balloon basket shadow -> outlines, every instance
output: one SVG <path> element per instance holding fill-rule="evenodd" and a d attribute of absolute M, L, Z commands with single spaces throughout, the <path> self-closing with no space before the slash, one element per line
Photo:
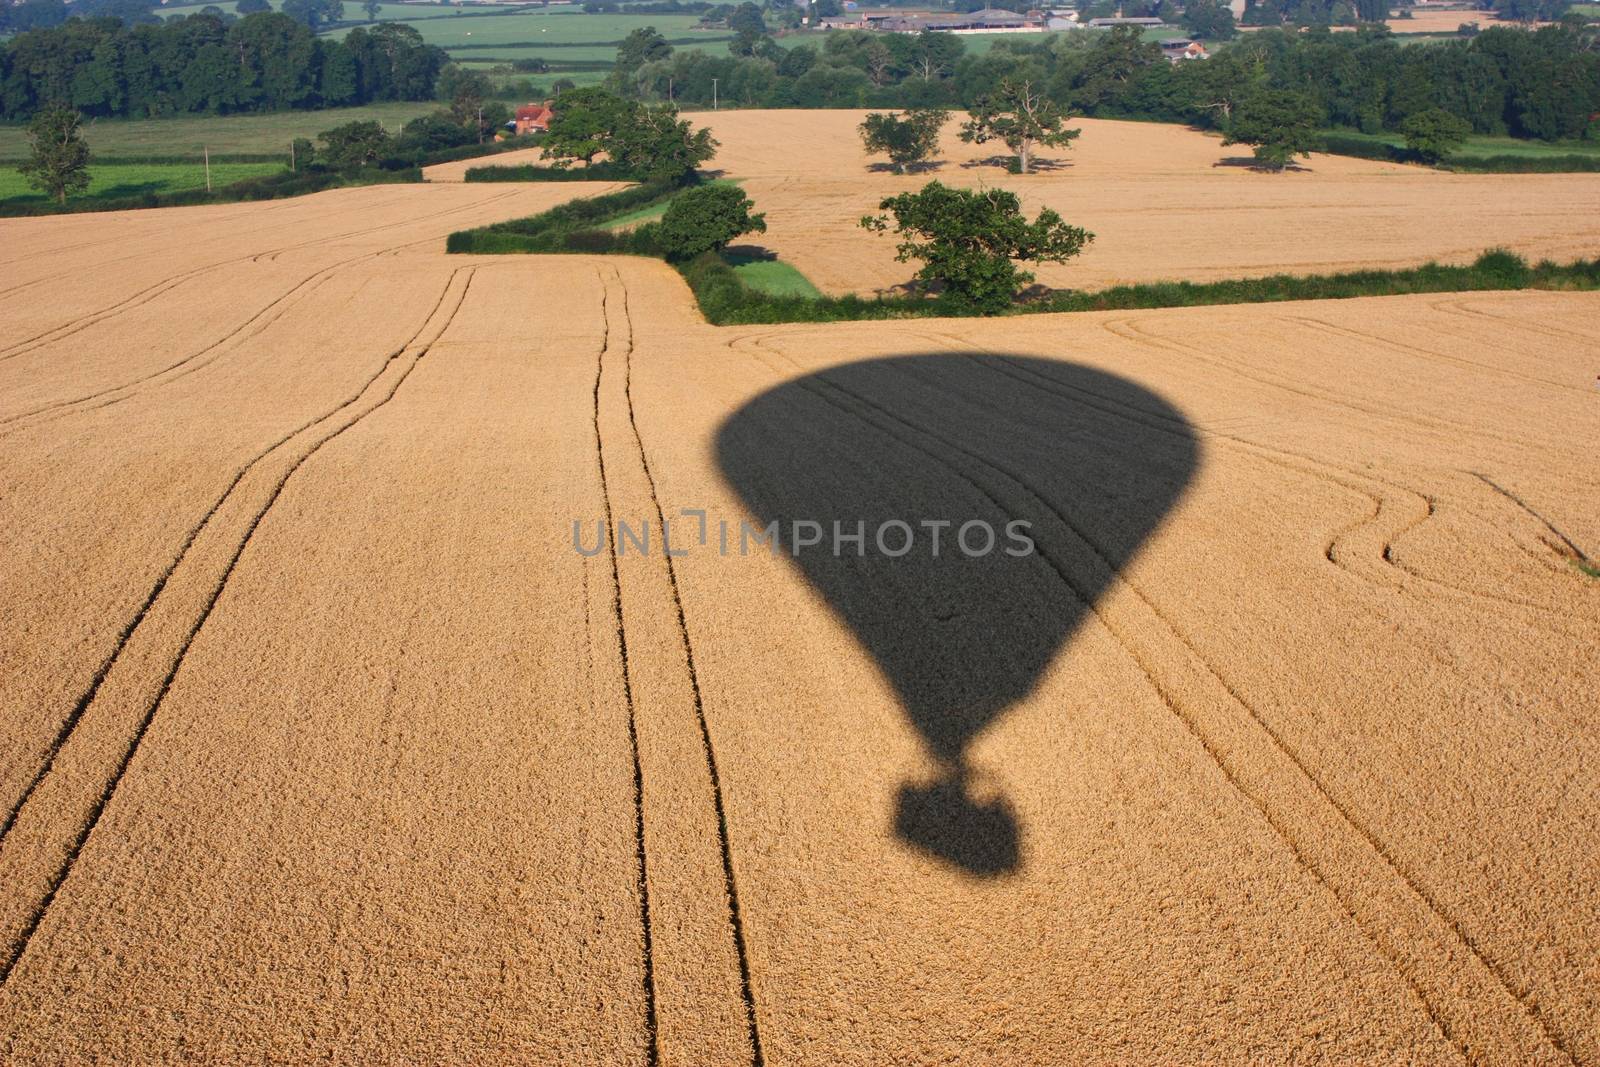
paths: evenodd
<path fill-rule="evenodd" d="M 999 877 L 1016 871 L 1021 863 L 1018 822 L 1009 803 L 1002 796 L 984 802 L 970 795 L 965 781 L 959 776 L 942 779 L 928 786 L 904 785 L 899 792 L 895 820 L 896 833 L 903 841 L 976 877 Z"/>

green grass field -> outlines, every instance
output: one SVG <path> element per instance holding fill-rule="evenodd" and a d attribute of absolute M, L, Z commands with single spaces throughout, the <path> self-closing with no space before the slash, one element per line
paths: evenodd
<path fill-rule="evenodd" d="M 783 261 L 747 258 L 733 253 L 724 257 L 733 268 L 734 272 L 743 284 L 750 289 L 776 297 L 820 298 L 822 294 L 809 280 L 794 267 Z"/>
<path fill-rule="evenodd" d="M 634 29 L 653 25 L 667 39 L 729 37 L 726 31 L 693 31 L 699 17 L 691 15 L 600 15 L 544 10 L 510 13 L 477 10 L 440 17 L 428 8 L 431 17 L 398 19 L 413 25 L 428 43 L 449 49 L 465 45 L 503 45 L 507 43 L 526 43 L 551 46 L 596 44 L 618 42 Z M 331 31 L 330 36 L 341 37 L 349 27 Z"/>
<path fill-rule="evenodd" d="M 432 15 L 449 15 L 459 9 L 447 4 L 389 3 L 382 5 L 378 16 L 380 20 L 389 19 L 419 19 Z M 208 5 L 219 7 L 226 13 L 237 14 L 236 0 L 185 0 L 177 3 L 165 3 L 152 12 L 159 17 L 167 19 L 195 14 Z M 366 14 L 359 0 L 345 0 L 345 19 L 354 20 L 365 20 Z M 282 0 L 267 0 L 275 11 L 281 9 Z"/>
<path fill-rule="evenodd" d="M 314 138 L 317 133 L 351 121 L 380 120 L 390 131 L 397 131 L 404 122 L 440 107 L 436 102 L 374 104 L 358 108 L 279 112 L 251 115 L 177 117 L 149 120 L 99 120 L 84 126 L 84 133 L 93 153 L 105 158 L 195 154 L 197 163 L 202 149 L 209 148 L 213 155 L 282 153 L 287 157 L 290 141 L 298 137 Z M 26 158 L 28 147 L 24 126 L 0 126 L 0 161 Z"/>
<path fill-rule="evenodd" d="M 202 164 L 113 164 L 94 165 L 90 166 L 91 186 L 85 197 L 89 199 L 115 199 L 138 196 L 147 193 L 168 193 L 205 187 L 205 172 Z M 213 163 L 211 167 L 212 185 L 217 187 L 245 179 L 270 174 L 282 169 L 282 165 L 270 163 Z M 46 196 L 28 186 L 25 178 L 11 166 L 0 168 L 0 202 L 46 202 Z"/>

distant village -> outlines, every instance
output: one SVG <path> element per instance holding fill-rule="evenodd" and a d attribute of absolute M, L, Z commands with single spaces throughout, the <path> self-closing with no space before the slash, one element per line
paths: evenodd
<path fill-rule="evenodd" d="M 1132 26 L 1147 30 L 1175 29 L 1158 17 L 1101 17 L 1082 20 L 1078 11 L 1072 9 L 1032 10 L 1022 13 L 1003 9 L 985 8 L 970 13 L 910 15 L 883 12 L 863 12 L 817 19 L 817 28 L 824 30 L 848 30 L 908 34 L 940 32 L 962 35 L 1009 34 Z M 1163 53 L 1173 63 L 1208 58 L 1208 53 L 1200 42 L 1185 38 L 1160 42 Z"/>

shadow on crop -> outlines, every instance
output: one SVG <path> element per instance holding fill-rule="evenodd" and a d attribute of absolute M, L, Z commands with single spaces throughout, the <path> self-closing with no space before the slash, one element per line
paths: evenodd
<path fill-rule="evenodd" d="M 788 557 L 871 653 L 939 770 L 930 781 L 905 782 L 899 789 L 894 830 L 904 842 L 979 877 L 1011 873 L 1022 864 L 1021 831 L 1012 801 L 985 786 L 968 758 L 972 743 L 1010 707 L 1033 692 L 1048 664 L 1182 493 L 1198 463 L 1198 444 L 1186 419 L 1161 397 L 1126 379 L 1076 364 L 1027 356 L 926 354 L 880 358 L 836 366 L 781 383 L 742 406 L 720 426 L 715 447 L 721 473 L 763 525 L 777 521 L 787 538 L 794 522 L 819 522 L 825 542 Z M 1006 524 L 1026 521 L 1035 551 L 1011 556 Z M 834 554 L 833 524 L 849 535 L 862 522 L 868 538 L 862 555 L 848 542 Z M 996 546 L 984 554 L 982 530 L 972 527 L 964 552 L 957 531 L 973 520 L 988 524 Z M 894 519 L 912 527 L 913 548 L 897 556 L 905 537 Z M 937 555 L 930 539 L 934 527 L 943 534 Z M 873 535 L 884 527 L 888 553 Z"/>

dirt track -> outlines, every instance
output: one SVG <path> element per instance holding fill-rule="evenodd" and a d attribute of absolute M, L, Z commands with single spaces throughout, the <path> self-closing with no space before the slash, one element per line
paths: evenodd
<path fill-rule="evenodd" d="M 1041 152 L 1060 167 L 1024 177 L 973 162 L 1005 153 L 1004 145 L 962 145 L 954 119 L 946 128 L 937 171 L 905 178 L 867 170 L 882 158 L 865 155 L 856 128 L 866 111 L 733 111 L 697 115 L 723 144 L 714 164 L 742 184 L 767 217 L 769 231 L 752 239 L 790 262 L 826 293 L 870 292 L 902 285 L 916 268 L 895 262 L 892 239 L 868 240 L 856 223 L 884 197 L 920 187 L 933 177 L 949 184 L 1006 188 L 1018 194 L 1030 214 L 1047 205 L 1098 236 L 1084 255 L 1064 265 L 1045 265 L 1036 271 L 1042 284 L 1091 289 L 1135 281 L 1193 280 L 1417 265 L 1429 259 L 1465 263 L 1496 244 L 1536 258 L 1591 257 L 1600 241 L 1600 175 L 1467 175 L 1318 154 L 1295 172 L 1275 175 L 1250 172 L 1248 147 L 1222 147 L 1220 138 L 1163 124 L 1073 119 L 1083 132 L 1071 148 Z"/>
<path fill-rule="evenodd" d="M 0 577 L 1 813 L 13 813 L 0 844 L 0 1046 L 9 1062 L 245 1061 L 643 1063 L 780 1063 L 1343 1061 L 1599 1064 L 1596 792 L 1600 587 L 1572 559 L 1600 554 L 1595 295 L 1493 294 L 1021 319 L 713 329 L 698 322 L 673 272 L 630 259 L 443 256 L 441 233 L 587 190 L 450 186 L 355 190 L 275 204 L 7 224 L 0 303 L 0 524 L 10 565 Z M 719 556 L 716 522 L 897 518 L 1030 520 L 1039 551 L 1021 559 Z M 575 552 L 572 522 L 671 520 L 680 556 Z M 705 547 L 680 509 L 707 510 Z"/>

